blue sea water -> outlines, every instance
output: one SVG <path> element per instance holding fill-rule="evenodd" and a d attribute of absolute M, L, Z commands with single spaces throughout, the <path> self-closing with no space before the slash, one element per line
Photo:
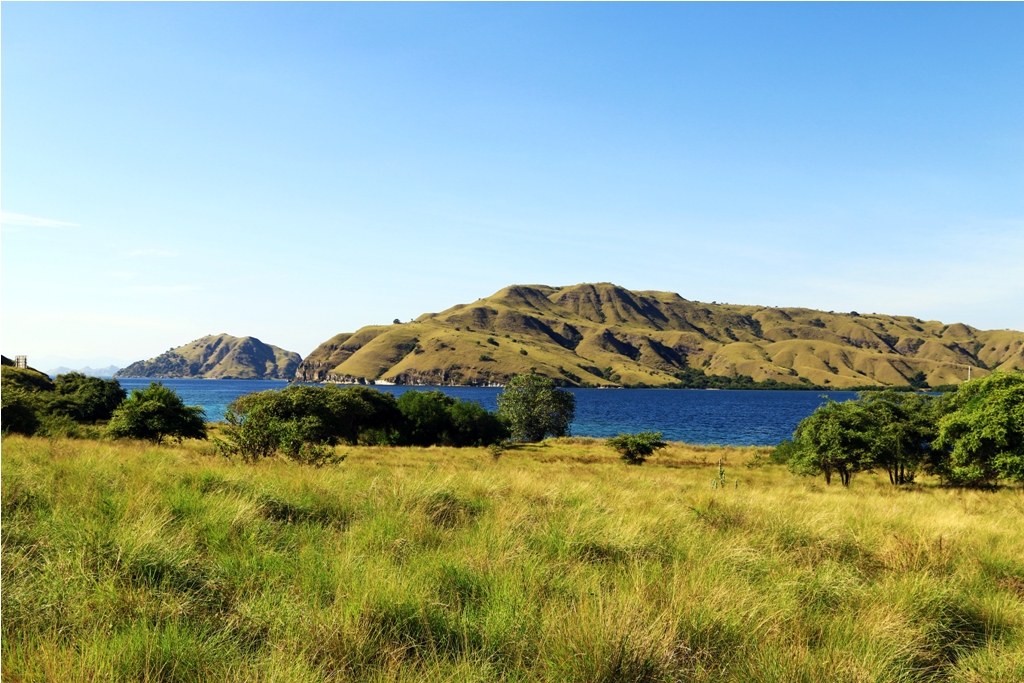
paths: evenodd
<path fill-rule="evenodd" d="M 837 392 L 746 390 L 598 389 L 571 389 L 577 399 L 576 418 L 572 426 L 573 435 L 601 437 L 649 429 L 663 432 L 665 439 L 698 444 L 747 445 L 773 445 L 790 436 L 800 420 L 809 415 L 828 398 L 839 401 L 856 398 L 855 392 Z M 187 405 L 202 405 L 209 421 L 221 420 L 227 404 L 246 393 L 286 387 L 288 382 L 272 380 L 231 380 L 165 379 L 162 383 L 178 392 Z M 436 387 L 447 395 L 475 401 L 490 410 L 496 409 L 501 388 L 451 387 Z M 406 391 L 431 390 L 435 387 L 378 386 L 378 389 L 400 395 Z M 119 379 L 127 390 L 148 386 L 150 379 Z"/>

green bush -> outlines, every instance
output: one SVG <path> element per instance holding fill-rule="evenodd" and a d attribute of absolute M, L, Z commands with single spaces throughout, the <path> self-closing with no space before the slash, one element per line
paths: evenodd
<path fill-rule="evenodd" d="M 72 423 L 93 423 L 110 419 L 114 410 L 127 396 L 117 380 L 105 380 L 74 373 L 59 375 L 54 382 L 38 371 L 4 366 L 2 372 L 2 382 L 4 397 L 3 430 L 30 435 L 44 428 L 44 435 L 75 434 L 82 433 Z"/>
<path fill-rule="evenodd" d="M 356 444 L 368 438 L 375 443 L 391 442 L 401 417 L 394 396 L 368 387 L 310 386 L 292 385 L 280 391 L 258 392 L 241 397 L 231 404 L 226 414 L 225 440 L 217 442 L 225 454 L 238 454 L 246 461 L 255 461 L 279 452 L 292 459 L 318 465 L 328 462 L 332 447 L 340 443 Z"/>
<path fill-rule="evenodd" d="M 369 445 L 445 445 L 461 447 L 492 444 L 507 438 L 508 431 L 497 417 L 474 402 L 458 400 L 437 391 L 407 391 L 397 399 L 391 394 L 367 387 L 293 386 L 280 391 L 260 392 L 241 397 L 228 407 L 224 439 L 217 444 L 226 455 L 240 455 L 244 461 L 255 461 L 279 452 L 292 459 L 317 465 L 330 461 L 333 447 L 341 443 Z"/>
<path fill-rule="evenodd" d="M 167 436 L 179 441 L 185 438 L 205 439 L 207 434 L 203 408 L 196 406 L 185 406 L 176 392 L 157 382 L 152 382 L 146 389 L 134 389 L 130 396 L 114 411 L 107 428 L 108 434 L 115 438 L 128 438 L 148 440 L 160 444 Z"/>
<path fill-rule="evenodd" d="M 81 425 L 69 416 L 61 414 L 51 414 L 43 416 L 36 431 L 36 435 L 52 438 L 81 438 L 83 434 Z"/>
<path fill-rule="evenodd" d="M 28 390 L 12 386 L 5 386 L 0 397 L 2 404 L 0 411 L 0 424 L 4 433 L 17 433 L 31 436 L 39 426 L 39 418 L 37 410 L 37 402 Z"/>
<path fill-rule="evenodd" d="M 128 395 L 117 380 L 106 380 L 77 373 L 67 373 L 56 377 L 55 384 L 55 399 L 63 404 L 60 409 L 49 411 L 66 415 L 78 422 L 95 422 L 101 420 L 109 420 L 115 410 Z"/>
<path fill-rule="evenodd" d="M 623 433 L 607 441 L 607 445 L 620 453 L 623 460 L 629 464 L 642 465 L 646 459 L 658 450 L 665 448 L 669 444 L 662 440 L 662 431 L 643 431 L 634 434 Z"/>

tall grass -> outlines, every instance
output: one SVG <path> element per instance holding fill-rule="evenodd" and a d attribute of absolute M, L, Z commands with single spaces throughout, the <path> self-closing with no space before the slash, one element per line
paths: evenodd
<path fill-rule="evenodd" d="M 485 449 L 349 448 L 344 464 L 317 469 L 274 460 L 251 466 L 230 464 L 194 444 L 172 447 L 7 437 L 2 444 L 2 664 L 4 681 L 699 681 L 1020 681 L 1024 679 L 1024 501 L 1021 491 L 967 492 L 924 486 L 898 489 L 867 475 L 847 490 L 793 477 L 779 467 L 743 468 L 757 450 L 670 447 L 641 467 L 629 467 L 599 441 L 567 440 L 507 450 L 497 460 Z M 711 490 L 720 457 L 728 485 Z"/>

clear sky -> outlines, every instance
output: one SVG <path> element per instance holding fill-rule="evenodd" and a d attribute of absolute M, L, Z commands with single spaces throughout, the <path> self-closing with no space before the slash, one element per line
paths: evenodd
<path fill-rule="evenodd" d="M 571 284 L 606 280 L 634 289 L 668 290 L 696 300 L 901 314 L 990 328 L 1024 329 L 1024 4 L 528 4 L 2 3 L 2 351 L 37 358 L 138 360 L 213 332 L 253 336 L 304 355 L 331 335 L 472 301 L 513 283 Z"/>

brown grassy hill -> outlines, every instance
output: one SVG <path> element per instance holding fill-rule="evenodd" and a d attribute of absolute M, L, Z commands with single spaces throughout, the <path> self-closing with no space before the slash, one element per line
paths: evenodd
<path fill-rule="evenodd" d="M 114 377 L 252 379 L 292 379 L 302 358 L 296 353 L 266 344 L 250 336 L 240 338 L 225 334 L 207 336 L 166 352 L 155 358 L 145 361 L 138 361 L 117 372 Z"/>
<path fill-rule="evenodd" d="M 1024 333 L 1004 330 L 982 331 L 960 323 L 950 325 L 906 316 L 824 312 L 809 309 L 713 304 L 689 301 L 674 293 L 629 290 L 607 283 L 558 287 L 538 285 L 508 287 L 487 298 L 423 316 L 410 323 L 362 328 L 353 334 L 340 334 L 320 346 L 301 363 L 295 377 L 302 381 L 375 382 L 439 385 L 503 383 L 514 374 L 534 371 L 573 385 L 614 386 L 634 385 L 663 386 L 679 383 L 679 376 L 693 370 L 729 377 L 748 375 L 755 380 L 834 387 L 905 385 L 920 372 L 931 386 L 962 382 L 971 366 L 975 377 L 997 370 L 1024 370 Z"/>

